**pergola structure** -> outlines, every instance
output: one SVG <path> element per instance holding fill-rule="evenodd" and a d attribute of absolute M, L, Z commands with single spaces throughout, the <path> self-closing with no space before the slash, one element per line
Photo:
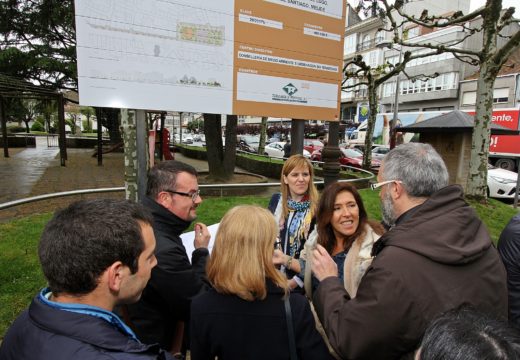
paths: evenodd
<path fill-rule="evenodd" d="M 63 94 L 55 90 L 47 89 L 13 77 L 0 73 L 0 121 L 2 128 L 2 132 L 4 153 L 4 157 L 9 157 L 8 147 L 7 126 L 7 120 L 5 114 L 5 99 L 10 98 L 39 99 L 37 100 L 47 99 L 56 100 L 58 105 L 59 140 L 61 165 L 64 166 L 67 159 L 65 132 L 64 105 L 64 99 Z"/>

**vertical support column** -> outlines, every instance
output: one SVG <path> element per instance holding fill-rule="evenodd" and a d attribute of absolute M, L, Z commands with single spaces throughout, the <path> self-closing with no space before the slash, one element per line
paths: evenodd
<path fill-rule="evenodd" d="M 98 166 L 102 166 L 103 159 L 102 138 L 102 116 L 103 112 L 102 112 L 101 108 L 96 108 L 97 128 L 97 160 Z"/>
<path fill-rule="evenodd" d="M 179 144 L 182 144 L 182 139 L 183 135 L 182 130 L 182 124 L 183 126 L 182 118 L 183 112 L 178 112 L 179 116 Z"/>
<path fill-rule="evenodd" d="M 4 97 L 0 96 L 0 120 L 2 128 L 3 147 L 4 149 L 4 158 L 9 158 L 8 144 L 7 131 L 7 123 L 5 113 L 5 108 Z"/>
<path fill-rule="evenodd" d="M 305 124 L 304 120 L 298 119 L 292 119 L 291 126 L 291 155 L 298 154 L 303 154 L 304 129 Z"/>
<path fill-rule="evenodd" d="M 327 145 L 323 148 L 322 153 L 322 160 L 324 163 L 323 170 L 325 186 L 329 185 L 331 183 L 336 182 L 339 178 L 340 167 L 339 158 L 341 154 L 338 146 L 339 140 L 339 122 L 329 122 L 329 126 L 328 139 Z"/>
<path fill-rule="evenodd" d="M 124 149 L 125 179 L 125 192 L 126 199 L 138 202 L 138 186 L 137 143 L 136 126 L 135 124 L 136 120 L 135 111 L 125 109 L 121 109 L 121 131 L 123 139 Z"/>
<path fill-rule="evenodd" d="M 161 112 L 160 117 L 160 129 L 157 135 L 155 136 L 159 136 L 159 160 L 162 161 L 163 159 L 163 155 L 164 139 L 163 137 L 165 125 L 165 120 L 166 114 L 165 112 Z"/>
<path fill-rule="evenodd" d="M 147 137 L 148 135 L 146 121 L 146 112 L 143 110 L 136 110 L 136 138 L 137 160 L 137 172 L 138 198 L 139 200 L 144 198 L 146 192 L 147 178 L 147 171 L 149 166 L 148 159 L 148 142 Z"/>
<path fill-rule="evenodd" d="M 63 94 L 59 94 L 57 99 L 58 107 L 58 128 L 59 133 L 58 137 L 60 152 L 60 158 L 61 166 L 65 166 L 67 158 L 66 145 L 65 123 L 64 106 L 64 101 Z"/>

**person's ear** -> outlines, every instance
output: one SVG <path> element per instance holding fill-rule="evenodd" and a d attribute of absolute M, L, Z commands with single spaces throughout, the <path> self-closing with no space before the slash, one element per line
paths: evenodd
<path fill-rule="evenodd" d="M 287 178 L 288 177 L 284 175 L 283 178 L 284 184 L 288 185 L 286 184 L 288 184 Z"/>
<path fill-rule="evenodd" d="M 169 193 L 165 192 L 161 192 L 157 195 L 156 202 L 164 206 L 171 200 L 171 197 Z"/>
<path fill-rule="evenodd" d="M 393 199 L 395 200 L 401 198 L 405 193 L 402 183 L 398 182 L 394 182 L 392 185 L 391 190 L 391 194 Z"/>
<path fill-rule="evenodd" d="M 129 268 L 120 261 L 115 261 L 107 270 L 107 279 L 108 285 L 111 291 L 118 292 L 120 291 L 123 280 L 129 273 Z"/>

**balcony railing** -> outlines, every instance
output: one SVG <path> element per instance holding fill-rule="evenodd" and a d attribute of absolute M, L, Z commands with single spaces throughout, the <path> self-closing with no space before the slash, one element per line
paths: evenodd
<path fill-rule="evenodd" d="M 370 49 L 376 47 L 377 44 L 384 40 L 383 37 L 376 37 L 376 38 L 366 41 L 357 44 L 356 50 L 358 51 L 362 51 L 368 49 Z"/>

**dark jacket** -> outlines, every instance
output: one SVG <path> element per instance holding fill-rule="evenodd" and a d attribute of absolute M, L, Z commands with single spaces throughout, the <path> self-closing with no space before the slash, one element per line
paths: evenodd
<path fill-rule="evenodd" d="M 264 360 L 289 359 L 289 344 L 282 290 L 276 287 L 272 282 L 267 281 L 268 294 L 265 300 L 247 301 L 233 295 L 220 294 L 212 290 L 194 299 L 192 303 L 191 328 L 191 359 L 196 360 L 219 358 L 225 360 L 259 359 Z M 315 322 L 308 302 L 302 294 L 290 294 L 290 300 L 298 359 L 303 360 L 331 359 L 327 347 L 316 329 Z"/>
<path fill-rule="evenodd" d="M 338 278 L 330 277 L 321 282 L 314 296 L 315 307 L 332 345 L 341 357 L 347 359 L 397 359 L 413 351 L 417 346 L 429 322 L 440 313 L 464 304 L 469 304 L 480 310 L 503 317 L 507 316 L 507 291 L 504 267 L 484 225 L 473 210 L 464 200 L 460 186 L 452 185 L 438 191 L 422 204 L 415 208 L 400 222 L 377 241 L 373 249 L 374 260 L 361 281 L 356 298 L 351 300 Z"/>
<path fill-rule="evenodd" d="M 180 234 L 189 227 L 190 223 L 179 218 L 150 198 L 145 198 L 143 203 L 152 213 L 154 220 L 153 228 L 156 240 L 156 248 L 155 253 L 158 263 L 152 270 L 151 277 L 145 289 L 139 302 L 129 307 L 129 315 L 135 327 L 138 338 L 147 343 L 159 343 L 164 348 L 169 349 L 177 320 L 188 321 L 191 298 L 209 288 L 205 275 L 205 267 L 209 253 L 207 248 L 200 248 L 193 251 L 191 264 L 181 239 Z"/>
<path fill-rule="evenodd" d="M 0 360 L 69 360 L 73 359 L 90 360 L 168 360 L 173 359 L 170 354 L 160 350 L 158 345 L 145 345 L 134 339 L 115 326 L 103 319 L 89 315 L 66 311 L 51 307 L 43 303 L 37 296 L 33 300 L 28 310 L 24 311 L 15 321 L 7 333 L 0 348 Z"/>
<path fill-rule="evenodd" d="M 498 250 L 507 271 L 507 278 L 509 301 L 509 320 L 520 329 L 520 215 L 515 215 L 510 221 L 501 234 L 498 243 Z"/>

